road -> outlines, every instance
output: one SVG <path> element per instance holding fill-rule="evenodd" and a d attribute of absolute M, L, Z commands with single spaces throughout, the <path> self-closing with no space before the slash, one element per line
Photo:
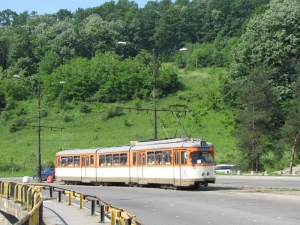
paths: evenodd
<path fill-rule="evenodd" d="M 267 177 L 243 177 L 217 176 L 217 183 L 201 190 L 180 190 L 178 191 L 155 188 L 141 188 L 119 187 L 110 186 L 106 187 L 85 186 L 61 185 L 60 187 L 97 196 L 104 201 L 124 209 L 129 212 L 136 215 L 139 221 L 142 221 L 145 225 L 152 224 L 159 225 L 212 224 L 243 224 L 247 225 L 254 224 L 283 224 L 287 225 L 300 224 L 300 177 L 289 178 Z M 60 185 L 54 183 L 53 185 Z"/>
<path fill-rule="evenodd" d="M 300 188 L 300 176 L 290 176 L 292 177 L 284 176 L 252 176 L 254 177 L 248 176 L 217 176 L 216 183 L 217 184 L 225 185 L 244 186 L 266 187 L 288 188 Z"/>

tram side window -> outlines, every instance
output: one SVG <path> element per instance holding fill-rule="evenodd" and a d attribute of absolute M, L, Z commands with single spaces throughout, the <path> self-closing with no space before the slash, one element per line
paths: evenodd
<path fill-rule="evenodd" d="M 63 166 L 67 166 L 67 157 L 66 156 L 62 156 L 61 159 L 61 165 Z"/>
<path fill-rule="evenodd" d="M 172 162 L 172 154 L 171 150 L 167 150 L 163 151 L 163 154 L 164 164 L 171 164 Z"/>
<path fill-rule="evenodd" d="M 68 159 L 68 166 L 74 166 L 73 157 L 74 156 L 68 156 L 67 161 Z"/>
<path fill-rule="evenodd" d="M 136 152 L 134 152 L 133 155 L 133 165 L 136 165 Z"/>
<path fill-rule="evenodd" d="M 155 154 L 155 164 L 162 164 L 162 151 L 156 151 Z"/>
<path fill-rule="evenodd" d="M 187 161 L 188 155 L 186 151 L 181 151 L 181 164 L 187 164 Z"/>
<path fill-rule="evenodd" d="M 79 166 L 80 164 L 80 156 L 74 156 L 74 164 L 75 166 Z"/>
<path fill-rule="evenodd" d="M 90 157 L 90 166 L 94 166 L 94 156 L 92 154 Z"/>
<path fill-rule="evenodd" d="M 112 164 L 112 155 L 110 154 L 108 155 L 106 155 L 106 166 L 111 166 Z"/>
<path fill-rule="evenodd" d="M 120 163 L 121 161 L 121 165 L 126 165 L 127 161 L 127 154 L 126 153 L 124 154 L 120 154 L 120 161 L 121 159 Z"/>
<path fill-rule="evenodd" d="M 85 167 L 85 157 L 82 157 L 82 166 Z"/>
<path fill-rule="evenodd" d="M 114 154 L 113 157 L 113 165 L 115 166 L 119 166 L 120 165 L 119 160 L 119 154 Z"/>
<path fill-rule="evenodd" d="M 149 165 L 150 163 L 150 165 L 155 163 L 154 156 L 154 152 L 147 152 L 147 161 Z"/>
<path fill-rule="evenodd" d="M 99 166 L 105 166 L 105 156 L 103 155 L 99 155 Z"/>

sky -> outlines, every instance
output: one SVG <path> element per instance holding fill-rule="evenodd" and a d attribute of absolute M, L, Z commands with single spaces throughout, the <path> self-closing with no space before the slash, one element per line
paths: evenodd
<path fill-rule="evenodd" d="M 57 12 L 61 9 L 67 9 L 73 13 L 79 8 L 85 9 L 103 5 L 105 2 L 109 2 L 112 0 L 1 0 L 0 7 L 0 11 L 4 10 L 9 9 L 19 14 L 27 10 L 29 14 L 33 11 L 36 11 L 40 15 L 47 13 L 52 14 Z M 138 4 L 139 8 L 143 8 L 149 0 L 132 0 Z M 115 0 L 116 4 L 119 0 Z"/>

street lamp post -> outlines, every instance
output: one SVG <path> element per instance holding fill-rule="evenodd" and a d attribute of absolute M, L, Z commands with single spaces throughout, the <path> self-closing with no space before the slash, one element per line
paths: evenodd
<path fill-rule="evenodd" d="M 38 113 L 38 145 L 38 151 L 37 168 L 37 182 L 42 182 L 41 171 L 41 140 L 40 136 L 41 132 L 40 119 L 41 119 L 40 112 L 41 94 L 40 86 L 40 82 L 38 81 L 37 89 Z"/>
<path fill-rule="evenodd" d="M 37 80 L 37 85 L 36 90 L 33 84 L 32 86 L 31 86 L 37 98 L 37 117 L 38 119 L 37 121 L 38 125 L 37 123 L 38 147 L 37 164 L 37 172 L 36 181 L 38 182 L 42 182 L 41 173 L 41 137 L 41 129 L 40 122 L 41 118 L 40 113 L 41 95 L 41 85 L 39 80 Z M 27 81 L 23 79 L 18 75 L 13 75 L 14 78 L 18 78 L 22 80 L 26 83 L 28 83 Z"/>
<path fill-rule="evenodd" d="M 152 52 L 153 53 L 152 56 L 152 71 L 153 87 L 153 110 L 154 118 L 153 116 L 154 124 L 154 140 L 158 139 L 157 138 L 157 125 L 156 104 L 156 62 L 155 53 L 155 49 L 153 49 Z"/>

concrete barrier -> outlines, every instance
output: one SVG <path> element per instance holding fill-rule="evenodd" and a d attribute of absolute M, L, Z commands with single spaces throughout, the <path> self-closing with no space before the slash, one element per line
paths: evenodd
<path fill-rule="evenodd" d="M 27 216 L 28 215 L 27 211 L 24 211 L 24 210 L 20 204 L 16 204 L 11 200 L 6 199 L 4 198 L 0 198 L 0 209 L 3 213 L 0 214 L 0 224 L 7 225 L 15 224 L 15 223 L 19 221 L 19 218 L 23 218 Z"/>
<path fill-rule="evenodd" d="M 42 224 L 43 219 L 42 216 L 43 198 L 40 189 L 34 189 L 31 185 L 4 181 L 0 181 L 0 210 L 5 213 L 2 213 L 2 218 L 1 224 L 13 224 L 17 225 L 28 224 L 30 219 L 31 224 Z M 11 222 L 16 220 L 17 218 L 17 222 Z"/>

